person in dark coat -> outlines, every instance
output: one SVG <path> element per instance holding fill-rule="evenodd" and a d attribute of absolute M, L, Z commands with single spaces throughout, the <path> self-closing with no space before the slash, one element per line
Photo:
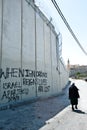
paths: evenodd
<path fill-rule="evenodd" d="M 80 98 L 80 96 L 78 90 L 79 90 L 74 83 L 73 83 L 69 89 L 69 96 L 70 102 L 72 106 L 72 108 L 73 112 L 75 108 L 78 109 L 77 107 L 78 103 L 78 98 Z M 75 106 L 75 107 L 74 108 L 74 106 Z"/>

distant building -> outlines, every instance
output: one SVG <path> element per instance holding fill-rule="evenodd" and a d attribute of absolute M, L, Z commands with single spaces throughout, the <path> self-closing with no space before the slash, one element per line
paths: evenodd
<path fill-rule="evenodd" d="M 78 73 L 87 73 L 87 66 L 85 65 L 80 65 L 76 64 L 78 65 L 70 65 L 70 69 L 69 76 L 73 76 Z"/>

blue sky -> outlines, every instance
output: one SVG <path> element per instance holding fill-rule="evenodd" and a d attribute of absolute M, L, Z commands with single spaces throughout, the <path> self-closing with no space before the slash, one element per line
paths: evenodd
<path fill-rule="evenodd" d="M 60 31 L 60 32 L 62 35 L 62 56 L 64 60 L 65 64 L 67 64 L 67 60 L 69 59 L 70 60 L 70 64 L 76 64 L 83 65 L 87 65 L 87 55 L 85 55 L 76 42 L 71 35 L 66 26 L 62 20 L 60 16 L 54 7 L 51 1 L 52 0 L 36 0 L 36 2 L 39 8 L 45 13 L 48 18 L 52 17 L 52 23 L 54 24 L 56 31 Z M 82 0 L 56 0 L 62 12 L 70 26 L 78 39 L 81 44 L 85 50 L 86 52 L 87 50 L 87 13 L 87 2 L 86 0 L 80 1 Z"/>

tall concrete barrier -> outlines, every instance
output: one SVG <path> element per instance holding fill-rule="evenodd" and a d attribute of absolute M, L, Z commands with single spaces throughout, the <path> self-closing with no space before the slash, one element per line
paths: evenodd
<path fill-rule="evenodd" d="M 54 95 L 59 94 L 64 86 L 67 84 L 68 80 L 68 72 L 59 57 L 59 38 L 56 32 L 55 31 L 54 27 L 44 15 L 38 8 L 33 1 L 29 0 L 0 0 L 0 105 L 14 103 L 26 100 L 30 100 L 34 98 L 41 97 L 48 97 Z"/>

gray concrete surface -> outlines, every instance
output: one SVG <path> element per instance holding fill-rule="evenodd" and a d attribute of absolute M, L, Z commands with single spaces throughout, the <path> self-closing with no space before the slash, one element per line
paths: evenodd
<path fill-rule="evenodd" d="M 50 120 L 46 121 L 46 125 L 39 129 L 42 130 L 87 130 L 87 82 L 80 80 L 72 80 L 72 82 L 75 82 L 79 89 L 80 97 L 78 107 L 78 109 L 74 111 L 72 111 L 71 106 L 70 104 L 68 107 L 67 107 L 62 111 L 52 118 Z"/>

